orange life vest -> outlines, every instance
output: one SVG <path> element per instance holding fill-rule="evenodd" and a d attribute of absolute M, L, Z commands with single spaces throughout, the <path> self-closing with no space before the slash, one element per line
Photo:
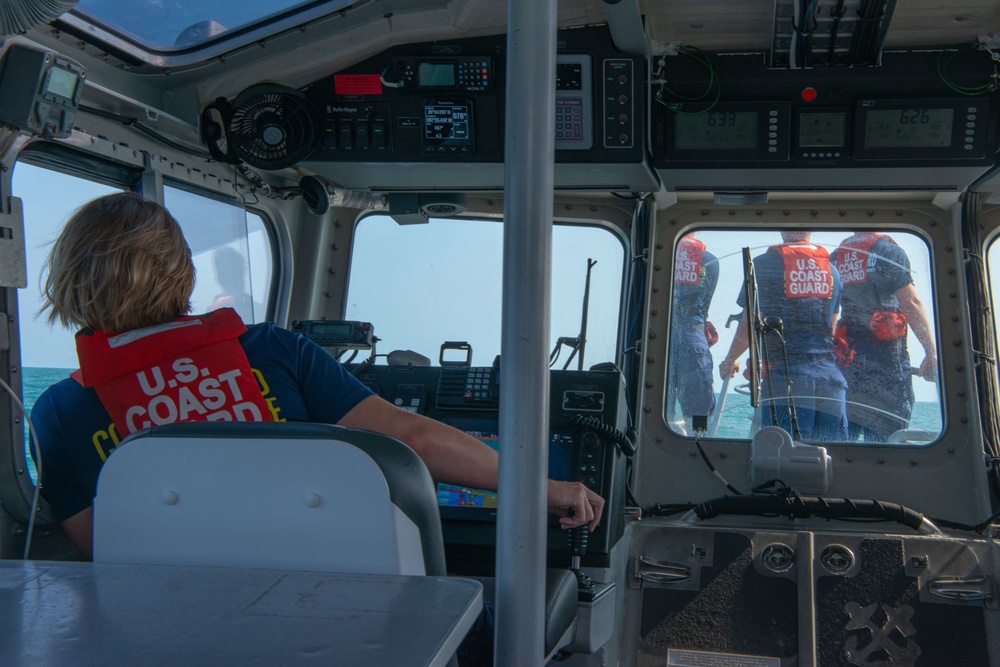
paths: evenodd
<path fill-rule="evenodd" d="M 83 387 L 93 387 L 122 437 L 151 426 L 188 421 L 273 421 L 238 338 L 247 328 L 233 309 L 225 308 L 203 315 L 183 317 L 161 325 L 115 334 L 85 329 L 76 335 L 76 345 L 81 368 L 72 375 Z"/>
<path fill-rule="evenodd" d="M 829 255 L 825 249 L 806 243 L 796 243 L 787 245 L 775 246 L 771 248 L 781 256 L 783 262 L 784 294 L 785 298 L 816 298 L 831 299 L 833 295 L 833 277 Z"/>

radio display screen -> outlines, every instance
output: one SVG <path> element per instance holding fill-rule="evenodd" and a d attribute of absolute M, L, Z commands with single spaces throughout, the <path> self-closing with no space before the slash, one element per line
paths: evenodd
<path fill-rule="evenodd" d="M 425 61 L 418 64 L 418 79 L 420 87 L 431 88 L 438 88 L 455 87 L 456 83 L 456 67 L 454 63 L 448 62 L 427 62 Z"/>
<path fill-rule="evenodd" d="M 72 100 L 75 94 L 79 78 L 76 74 L 68 70 L 57 67 L 53 67 L 50 71 L 48 81 L 46 85 L 45 92 L 68 100 Z"/>
<path fill-rule="evenodd" d="M 688 151 L 711 150 L 755 150 L 758 146 L 758 134 L 759 114 L 755 111 L 711 111 L 702 113 L 687 113 L 677 115 L 675 121 L 675 149 Z"/>
<path fill-rule="evenodd" d="M 954 108 L 904 108 L 900 109 L 871 109 L 865 114 L 864 135 L 864 147 L 872 149 L 903 148 L 947 148 L 952 146 L 954 116 L 955 112 Z"/>
<path fill-rule="evenodd" d="M 319 335 L 348 335 L 352 333 L 352 325 L 343 323 L 312 323 L 312 333 Z"/>

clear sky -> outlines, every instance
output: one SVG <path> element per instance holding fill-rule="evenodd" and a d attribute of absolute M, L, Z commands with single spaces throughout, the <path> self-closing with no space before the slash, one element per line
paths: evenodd
<path fill-rule="evenodd" d="M 74 368 L 78 366 L 72 332 L 63 328 L 58 324 L 51 326 L 37 314 L 42 305 L 39 279 L 49 249 L 70 213 L 81 204 L 95 197 L 115 192 L 114 188 L 22 163 L 17 163 L 14 170 L 13 191 L 23 202 L 26 232 L 28 288 L 19 292 L 19 308 L 21 323 L 22 366 L 31 367 Z"/>

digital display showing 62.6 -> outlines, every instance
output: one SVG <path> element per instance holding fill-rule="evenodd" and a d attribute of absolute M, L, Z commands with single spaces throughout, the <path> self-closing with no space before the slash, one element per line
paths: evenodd
<path fill-rule="evenodd" d="M 871 149 L 894 148 L 946 148 L 952 145 L 954 115 L 954 108 L 906 108 L 902 109 L 888 109 L 870 110 L 865 114 L 864 137 L 864 147 Z"/>

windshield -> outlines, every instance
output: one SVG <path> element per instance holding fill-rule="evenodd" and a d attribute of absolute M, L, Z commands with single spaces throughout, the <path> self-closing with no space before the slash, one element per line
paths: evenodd
<path fill-rule="evenodd" d="M 773 230 L 701 231 L 683 236 L 676 247 L 665 418 L 673 431 L 686 436 L 702 429 L 707 437 L 749 439 L 762 425 L 779 424 L 802 440 L 821 442 L 897 443 L 926 444 L 938 438 L 943 428 L 933 313 L 934 307 L 928 246 L 920 237 L 908 232 L 781 232 Z M 745 313 L 744 248 L 748 248 L 756 279 L 756 298 L 763 330 L 759 339 L 759 407 L 751 406 Z"/>
<path fill-rule="evenodd" d="M 309 7 L 325 5 L 324 12 L 331 12 L 353 4 L 352 0 L 332 0 L 328 2 L 304 2 L 290 3 L 285 0 L 259 0 L 249 3 L 239 0 L 214 0 L 210 2 L 191 0 L 80 0 L 73 11 L 92 22 L 100 25 L 150 50 L 159 51 L 175 51 L 197 47 L 224 36 L 282 17 L 291 16 Z"/>
<path fill-rule="evenodd" d="M 442 346 L 447 340 L 469 343 L 473 365 L 488 366 L 500 352 L 503 227 L 498 220 L 434 219 L 423 225 L 400 225 L 386 215 L 370 215 L 359 222 L 354 245 L 346 317 L 373 323 L 380 351 L 413 350 L 437 364 L 445 352 Z M 621 240 L 605 228 L 556 224 L 553 230 L 550 346 L 552 367 L 578 369 L 583 356 L 583 368 L 615 360 L 625 251 Z M 585 296 L 589 313 L 584 349 L 576 354 L 567 340 L 580 337 Z"/>

